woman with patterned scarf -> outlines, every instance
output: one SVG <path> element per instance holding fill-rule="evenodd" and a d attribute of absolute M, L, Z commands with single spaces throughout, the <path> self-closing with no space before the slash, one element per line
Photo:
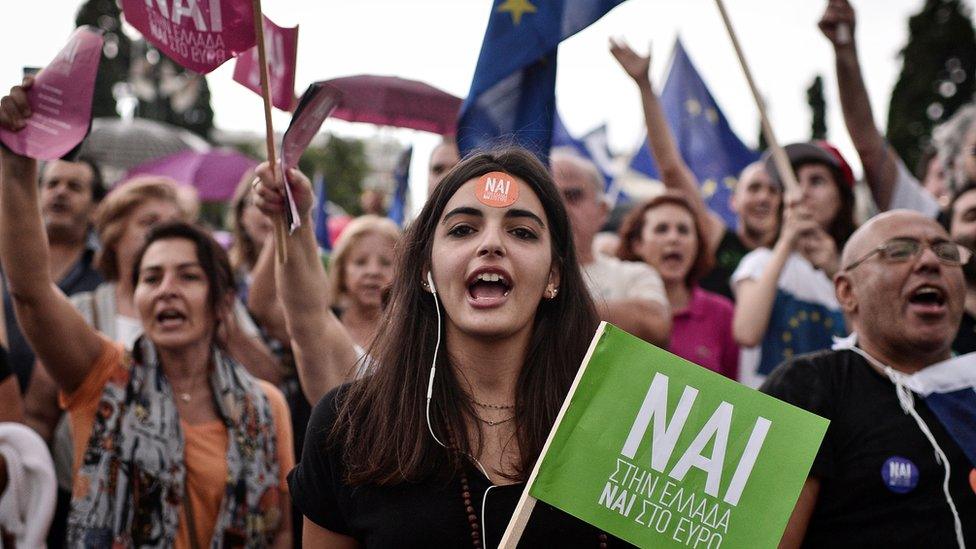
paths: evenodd
<path fill-rule="evenodd" d="M 75 473 L 67 541 L 69 547 L 291 547 L 286 475 L 294 463 L 288 410 L 280 393 L 270 384 L 255 379 L 226 354 L 221 335 L 233 298 L 232 273 L 225 253 L 208 234 L 188 224 L 174 223 L 154 227 L 136 258 L 133 271 L 134 301 L 145 332 L 129 354 L 89 326 L 52 281 L 49 271 L 49 251 L 37 204 L 37 163 L 3 148 L 0 169 L 0 255 L 21 328 L 40 359 L 60 386 L 62 403 L 69 412 L 75 437 L 74 460 Z M 0 127 L 14 132 L 24 127 L 30 112 L 25 93 L 29 80 L 0 101 Z"/>

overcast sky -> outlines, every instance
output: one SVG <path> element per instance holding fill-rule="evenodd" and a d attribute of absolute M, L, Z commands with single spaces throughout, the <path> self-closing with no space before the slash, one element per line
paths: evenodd
<path fill-rule="evenodd" d="M 657 88 L 663 85 L 665 66 L 677 34 L 681 36 L 686 48 L 734 129 L 747 144 L 755 146 L 758 133 L 758 115 L 713 0 L 628 0 L 595 24 L 560 46 L 557 88 L 558 107 L 568 130 L 579 135 L 606 121 L 614 152 L 632 152 L 644 131 L 637 90 L 606 49 L 608 36 L 622 36 L 640 51 L 653 42 L 652 77 Z M 460 96 L 467 94 L 491 6 L 490 0 L 360 0 L 340 2 L 305 0 L 264 0 L 264 13 L 281 26 L 300 24 L 297 82 L 298 94 L 312 81 L 354 74 L 384 74 L 422 80 Z M 809 138 L 810 116 L 804 92 L 818 72 L 825 77 L 829 139 L 836 142 L 859 172 L 841 117 L 834 76 L 832 49 L 815 26 L 827 2 L 823 0 L 727 0 L 726 5 L 758 84 L 766 98 L 773 126 L 781 143 Z M 44 65 L 57 53 L 72 29 L 78 2 L 66 0 L 4 1 L 0 11 L 5 24 L 0 37 L 0 81 L 17 83 L 23 65 Z M 924 0 L 861 0 L 854 3 L 858 18 L 856 32 L 862 63 L 877 123 L 884 128 L 889 96 L 902 66 L 897 54 L 907 41 L 907 18 L 921 9 Z M 260 97 L 232 81 L 232 60 L 209 75 L 217 126 L 222 129 L 264 131 Z M 382 132 L 415 146 L 412 180 L 422 180 L 428 153 L 438 139 L 430 134 L 329 120 L 325 128 L 344 135 L 367 136 Z M 282 130 L 287 126 L 289 115 L 275 111 L 275 128 Z"/>

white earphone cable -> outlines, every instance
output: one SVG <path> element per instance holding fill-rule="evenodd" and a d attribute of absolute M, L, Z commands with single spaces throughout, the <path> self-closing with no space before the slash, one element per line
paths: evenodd
<path fill-rule="evenodd" d="M 437 335 L 434 353 L 430 370 L 426 397 L 425 416 L 429 432 L 437 444 L 445 448 L 448 448 L 434 433 L 430 419 L 430 406 L 436 370 L 436 363 L 441 342 L 442 324 L 439 302 L 436 289 L 432 278 L 432 274 L 428 271 L 427 278 L 429 287 L 434 299 L 435 307 L 437 318 Z"/>
<path fill-rule="evenodd" d="M 960 516 L 950 492 L 949 485 L 951 473 L 951 468 L 948 458 L 934 437 L 929 427 L 917 412 L 914 406 L 914 396 L 911 390 L 905 384 L 905 376 L 892 368 L 876 359 L 861 348 L 853 345 L 850 349 L 863 357 L 876 369 L 885 374 L 894 386 L 900 405 L 904 412 L 912 417 L 934 450 L 936 462 L 943 465 L 945 474 L 943 480 L 942 486 L 945 497 L 953 517 L 956 537 L 959 549 L 965 549 L 965 543 Z"/>
<path fill-rule="evenodd" d="M 436 370 L 436 363 L 440 347 L 442 330 L 442 320 L 437 292 L 430 271 L 427 274 L 427 280 L 429 287 L 434 299 L 437 318 L 437 335 L 434 354 L 431 365 L 426 396 L 425 415 L 426 422 L 430 433 L 435 442 L 446 449 L 450 449 L 434 433 L 430 419 L 430 407 Z M 491 483 L 491 479 L 485 468 L 477 458 L 469 455 L 488 481 L 490 485 L 486 490 L 483 496 L 481 517 L 482 529 L 482 540 L 486 539 L 486 521 L 485 516 L 487 496 L 491 489 L 498 487 Z"/>

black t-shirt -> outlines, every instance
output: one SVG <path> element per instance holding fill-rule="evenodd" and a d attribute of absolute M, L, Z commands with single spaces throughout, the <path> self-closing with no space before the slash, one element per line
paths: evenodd
<path fill-rule="evenodd" d="M 712 270 L 699 281 L 699 285 L 706 290 L 723 295 L 734 301 L 735 297 L 730 284 L 730 278 L 744 256 L 748 254 L 751 250 L 745 246 L 734 231 L 726 230 L 716 251 L 715 264 Z"/>
<path fill-rule="evenodd" d="M 976 319 L 967 312 L 964 311 L 957 335 L 952 345 L 952 350 L 959 355 L 965 354 L 976 351 Z"/>
<path fill-rule="evenodd" d="M 345 481 L 340 447 L 331 443 L 328 435 L 337 417 L 337 403 L 345 393 L 344 386 L 324 396 L 312 412 L 301 460 L 288 477 L 293 504 L 310 520 L 328 530 L 353 537 L 364 547 L 470 547 L 472 538 L 459 477 L 381 487 L 373 485 L 350 486 Z M 598 547 L 600 531 L 544 503 L 538 502 L 520 543 L 525 547 Z M 482 510 L 483 497 L 490 484 L 475 466 L 466 467 L 473 507 L 487 538 L 486 547 L 497 547 L 525 485 L 511 485 L 492 488 L 488 494 L 484 514 Z M 610 547 L 631 547 L 608 535 Z"/>
<path fill-rule="evenodd" d="M 807 531 L 804 547 L 923 547 L 927 549 L 957 547 L 953 517 L 943 492 L 944 467 L 936 462 L 934 450 L 913 418 L 901 409 L 893 384 L 874 369 L 858 354 L 845 350 L 821 352 L 800 357 L 777 368 L 761 387 L 761 391 L 826 418 L 831 422 L 809 475 L 820 479 L 820 491 Z M 951 468 L 950 491 L 961 519 L 966 540 L 971 545 L 976 544 L 976 494 L 969 481 L 973 466 L 921 398 L 916 396 L 915 408 L 948 458 Z"/>

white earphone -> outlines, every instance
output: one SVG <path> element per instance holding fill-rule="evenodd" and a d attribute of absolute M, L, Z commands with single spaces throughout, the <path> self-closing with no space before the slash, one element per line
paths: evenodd
<path fill-rule="evenodd" d="M 434 299 L 437 318 L 437 335 L 434 353 L 430 370 L 426 398 L 425 415 L 428 429 L 435 442 L 447 449 L 447 447 L 436 435 L 433 431 L 430 419 L 430 403 L 431 401 L 436 369 L 436 362 L 441 341 L 441 316 L 439 302 L 435 285 L 430 270 L 427 273 L 427 282 Z"/>
<path fill-rule="evenodd" d="M 436 369 L 436 362 L 441 341 L 442 322 L 439 302 L 435 285 L 430 271 L 427 271 L 426 280 L 430 291 L 434 299 L 437 318 L 437 337 L 429 377 L 426 397 L 425 416 L 428 429 L 435 442 L 446 449 L 449 449 L 436 435 L 433 430 L 430 419 L 430 405 L 431 401 Z M 469 456 L 482 472 L 491 485 L 486 489 L 482 499 L 482 511 L 481 515 L 482 531 L 482 539 L 485 539 L 487 527 L 486 506 L 488 493 L 497 486 L 492 484 L 487 471 L 481 463 L 473 456 Z"/>

